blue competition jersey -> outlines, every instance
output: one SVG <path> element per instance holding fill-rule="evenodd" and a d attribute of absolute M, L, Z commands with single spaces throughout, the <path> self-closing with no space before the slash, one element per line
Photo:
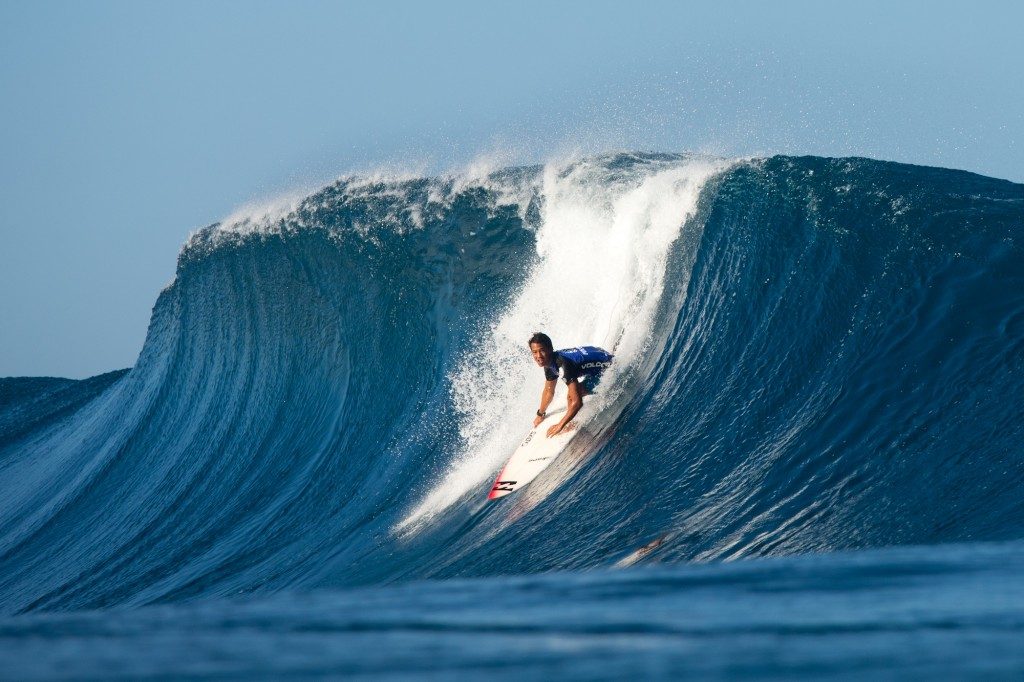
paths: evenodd
<path fill-rule="evenodd" d="M 558 378 L 560 369 L 563 378 L 567 384 L 585 375 L 598 375 L 611 365 L 614 356 L 601 348 L 592 346 L 583 346 L 558 350 L 554 352 L 554 364 L 544 369 L 546 380 L 550 381 Z"/>

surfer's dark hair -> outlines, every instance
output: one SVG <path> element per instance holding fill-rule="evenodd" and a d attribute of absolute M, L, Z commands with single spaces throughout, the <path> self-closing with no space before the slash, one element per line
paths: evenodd
<path fill-rule="evenodd" d="M 528 345 L 536 344 L 540 344 L 549 351 L 553 352 L 553 345 L 551 340 L 547 335 L 542 332 L 535 332 L 529 339 Z"/>

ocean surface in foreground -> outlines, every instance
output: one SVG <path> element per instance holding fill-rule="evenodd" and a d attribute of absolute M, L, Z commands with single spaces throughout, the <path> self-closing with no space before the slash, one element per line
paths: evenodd
<path fill-rule="evenodd" d="M 1019 679 L 1024 671 L 1024 543 L 1004 543 L 879 550 L 704 565 L 666 566 L 479 579 L 417 582 L 396 586 L 280 594 L 270 597 L 18 617 L 0 620 L 0 668 L 7 679 L 109 678 L 113 679 L 326 677 L 382 679 L 394 678 L 581 679 L 693 678 L 776 679 Z"/>

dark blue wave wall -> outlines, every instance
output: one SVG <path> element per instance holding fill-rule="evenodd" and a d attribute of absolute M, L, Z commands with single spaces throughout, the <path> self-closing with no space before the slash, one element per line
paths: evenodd
<path fill-rule="evenodd" d="M 594 438 L 567 477 L 527 510 L 515 496 L 485 507 L 469 495 L 441 521 L 411 538 L 394 535 L 395 524 L 445 467 L 460 434 L 444 377 L 487 360 L 465 356 L 469 341 L 496 320 L 535 260 L 530 219 L 537 219 L 545 197 L 526 192 L 528 206 L 505 206 L 489 190 L 430 180 L 374 185 L 341 182 L 310 198 L 273 229 L 250 234 L 203 231 L 183 250 L 175 283 L 162 293 L 137 367 L 84 404 L 48 417 L 30 404 L 30 389 L 0 403 L 14 426 L 0 420 L 0 610 L 13 612 L 172 601 L 248 591 L 390 581 L 397 578 L 512 573 L 609 565 L 647 540 L 660 540 L 646 561 L 706 560 L 899 544 L 1024 537 L 1022 430 L 1024 353 L 1024 186 L 970 174 L 865 160 L 777 157 L 735 166 L 706 187 L 696 216 L 675 246 L 650 352 L 630 370 L 624 413 Z M 623 172 L 666 156 L 624 155 L 602 161 Z M 531 187 L 540 169 L 511 169 L 503 180 Z"/>
<path fill-rule="evenodd" d="M 699 453 L 704 464 L 691 471 L 701 497 L 687 496 L 683 523 L 713 537 L 696 543 L 697 557 L 717 557 L 894 544 L 1019 537 L 1024 533 L 1024 453 L 1021 449 L 1024 361 L 1024 187 L 958 172 L 854 160 L 772 159 L 761 168 L 740 169 L 719 195 L 702 247 L 704 254 L 687 307 L 678 319 L 667 351 L 679 361 L 661 371 L 663 389 L 651 398 L 675 401 L 687 426 L 665 435 L 675 451 Z"/>
<path fill-rule="evenodd" d="M 493 301 L 520 276 L 532 237 L 512 211 L 487 208 L 490 198 L 470 189 L 455 197 L 420 230 L 390 220 L 394 187 L 363 188 L 357 197 L 342 183 L 325 191 L 276 232 L 239 236 L 210 229 L 194 237 L 181 256 L 176 281 L 159 296 L 142 356 L 129 374 L 69 419 L 53 420 L 27 433 L 11 431 L 0 447 L 3 468 L 0 523 L 0 606 L 5 611 L 98 607 L 301 584 L 329 559 L 345 564 L 349 555 L 375 543 L 375 518 L 398 505 L 417 476 L 406 470 L 424 465 L 455 432 L 442 371 L 480 317 L 495 313 Z M 402 209 L 423 202 L 436 184 L 421 180 L 399 186 Z M 438 416 L 434 430 L 417 429 L 424 413 Z M 470 227 L 477 233 L 473 241 L 462 237 Z"/>

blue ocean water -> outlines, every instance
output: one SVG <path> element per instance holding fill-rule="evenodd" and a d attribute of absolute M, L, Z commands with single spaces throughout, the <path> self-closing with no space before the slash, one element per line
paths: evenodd
<path fill-rule="evenodd" d="M 1024 672 L 1024 460 L 1021 449 L 1024 369 L 1024 186 L 964 172 L 859 159 L 802 157 L 726 160 L 690 155 L 632 153 L 442 177 L 348 177 L 306 197 L 244 210 L 193 235 L 182 249 L 175 278 L 156 301 L 144 350 L 133 368 L 80 381 L 38 378 L 0 378 L 0 667 L 16 678 L 83 677 L 477 674 L 570 678 L 665 677 L 1018 677 Z M 524 343 L 539 328 L 560 346 L 595 344 L 615 352 L 616 362 L 592 403 L 597 414 L 558 461 L 523 491 L 487 504 L 490 482 L 530 425 L 543 381 Z"/>

